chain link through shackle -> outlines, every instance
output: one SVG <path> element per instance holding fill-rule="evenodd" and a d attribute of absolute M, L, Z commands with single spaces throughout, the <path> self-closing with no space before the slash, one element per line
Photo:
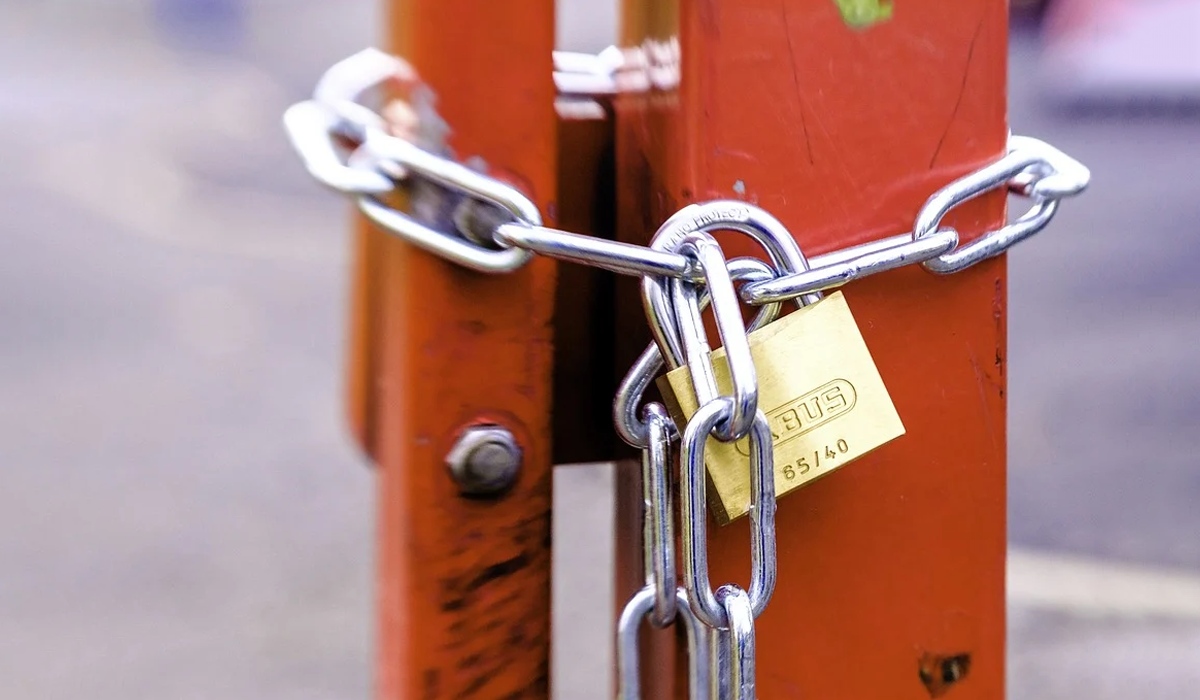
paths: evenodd
<path fill-rule="evenodd" d="M 634 363 L 620 384 L 613 401 L 613 417 L 617 434 L 630 446 L 641 449 L 647 445 L 647 427 L 637 416 L 644 393 L 664 366 L 671 368 L 681 366 L 683 358 L 663 354 L 656 342 L 651 342 Z M 745 281 L 771 279 L 773 275 L 772 267 L 755 258 L 736 258 L 728 261 L 729 274 L 734 281 Z M 752 331 L 764 326 L 777 318 L 781 311 L 779 303 L 769 303 L 761 307 L 746 330 Z M 704 309 L 711 303 L 706 289 L 700 292 L 700 309 Z M 671 428 L 673 436 L 678 437 L 673 422 Z"/>

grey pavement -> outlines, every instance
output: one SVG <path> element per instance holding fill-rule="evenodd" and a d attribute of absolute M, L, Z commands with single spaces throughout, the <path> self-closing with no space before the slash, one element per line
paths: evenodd
<path fill-rule="evenodd" d="M 372 41 L 373 5 L 363 2 L 205 0 L 203 15 L 180 16 L 181 2 L 11 0 L 0 7 L 0 474 L 0 696 L 16 698 L 359 698 L 371 688 L 373 480 L 342 430 L 340 415 L 347 207 L 309 182 L 287 149 L 277 121 L 283 107 L 304 94 L 324 66 Z M 1053 228 L 1010 257 L 1010 535 L 1015 547 L 1200 575 L 1200 474 L 1193 456 L 1200 447 L 1200 373 L 1197 369 L 1200 201 L 1193 169 L 1200 160 L 1200 121 L 1186 115 L 1069 115 L 1039 107 L 1035 45 L 1017 40 L 1012 61 L 1013 131 L 1047 138 L 1092 166 L 1096 183 L 1086 198 L 1065 205 Z M 1194 696 L 1200 665 L 1200 623 L 1194 617 L 1053 609 L 1016 599 L 1010 613 L 1010 698 L 1173 698 Z M 578 473 L 571 480 L 602 492 L 604 475 Z M 606 619 L 575 620 L 604 640 Z M 595 49 L 603 41 L 568 32 L 578 48 Z"/>

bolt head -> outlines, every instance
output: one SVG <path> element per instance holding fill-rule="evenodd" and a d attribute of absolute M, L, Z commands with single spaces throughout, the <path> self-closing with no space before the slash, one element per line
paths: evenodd
<path fill-rule="evenodd" d="M 490 495 L 500 493 L 512 485 L 519 471 L 522 459 L 522 452 L 511 432 L 501 426 L 489 425 L 478 425 L 464 429 L 447 455 L 445 460 L 452 476 L 465 495 Z"/>

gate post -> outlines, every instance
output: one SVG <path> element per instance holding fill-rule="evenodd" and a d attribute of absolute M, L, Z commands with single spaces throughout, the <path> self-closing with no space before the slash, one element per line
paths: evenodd
<path fill-rule="evenodd" d="M 923 201 L 940 186 L 1006 152 L 1007 3 L 1002 0 L 723 0 L 688 2 L 625 0 L 621 46 L 643 48 L 655 88 L 617 97 L 618 230 L 628 241 L 644 243 L 661 222 L 686 203 L 722 198 L 743 199 L 766 208 L 787 226 L 810 256 L 909 231 Z M 914 265 L 845 286 L 846 295 L 908 433 L 839 471 L 780 500 L 777 514 L 779 585 L 756 630 L 760 697 L 927 699 L 953 690 L 953 697 L 1002 699 L 1004 672 L 1006 267 L 999 257 L 958 275 L 937 278 Z M 708 531 L 713 580 L 739 582 L 748 568 L 747 522 Z M 1005 194 L 996 191 L 957 209 L 948 224 L 969 240 L 1004 221 Z M 622 291 L 623 367 L 648 340 L 633 284 Z M 754 253 L 753 243 L 736 237 L 720 240 L 730 256 Z"/>
<path fill-rule="evenodd" d="M 378 464 L 378 624 L 377 697 L 382 700 L 544 698 L 548 697 L 550 564 L 550 386 L 555 263 L 539 257 L 512 274 L 487 275 L 463 269 L 387 235 L 359 232 L 376 238 L 365 245 L 372 280 L 358 287 L 355 329 L 362 340 L 350 361 L 371 364 L 353 372 L 352 412 L 373 424 L 364 433 Z M 460 160 L 479 157 L 491 175 L 508 181 L 534 201 L 550 225 L 554 223 L 556 133 L 552 74 L 553 0 L 394 0 L 388 4 L 386 49 L 409 60 L 431 92 L 427 104 L 450 126 L 446 144 Z M 523 455 L 515 484 L 494 498 L 465 496 L 446 467 L 446 457 L 464 428 L 481 423 L 497 424 L 512 432 Z"/>

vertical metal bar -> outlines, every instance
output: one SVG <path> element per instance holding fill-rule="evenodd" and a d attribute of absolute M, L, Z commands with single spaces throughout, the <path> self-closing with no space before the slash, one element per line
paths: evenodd
<path fill-rule="evenodd" d="M 678 45 L 678 87 L 619 97 L 617 104 L 618 229 L 628 240 L 643 241 L 659 222 L 683 204 L 715 198 L 742 198 L 765 207 L 787 224 L 808 255 L 908 231 L 922 202 L 935 188 L 1005 151 L 1007 18 L 1004 0 L 952 3 L 929 0 L 730 0 L 680 3 L 625 0 L 623 44 L 653 47 L 661 58 Z M 929 699 L 952 690 L 969 698 L 1003 698 L 1005 514 L 1005 261 L 998 258 L 946 279 L 908 268 L 853 284 L 845 292 L 907 429 L 907 435 L 844 469 L 779 501 L 778 514 L 779 588 L 757 626 L 758 686 L 761 697 Z M 747 581 L 746 523 L 709 532 L 713 580 Z M 998 193 L 961 207 L 949 223 L 969 238 L 1004 219 L 1004 197 Z M 621 300 L 626 359 L 645 341 L 635 300 Z M 754 251 L 735 236 L 727 240 L 731 256 Z"/>
<path fill-rule="evenodd" d="M 379 323 L 376 335 L 378 403 L 374 416 L 379 485 L 379 625 L 377 697 L 392 700 L 416 698 L 546 698 L 548 693 L 550 568 L 550 386 L 555 264 L 537 259 L 514 274 L 491 276 L 464 270 L 389 237 L 379 243 Z M 389 5 L 388 47 L 410 60 L 432 92 L 432 105 L 449 126 L 448 145 L 459 158 L 479 156 L 492 174 L 524 190 L 552 222 L 555 196 L 555 120 L 551 57 L 554 33 L 552 0 L 396 0 Z M 483 422 L 503 424 L 515 434 L 525 455 L 519 477 L 509 492 L 492 499 L 463 497 L 443 461 L 463 426 Z"/>

